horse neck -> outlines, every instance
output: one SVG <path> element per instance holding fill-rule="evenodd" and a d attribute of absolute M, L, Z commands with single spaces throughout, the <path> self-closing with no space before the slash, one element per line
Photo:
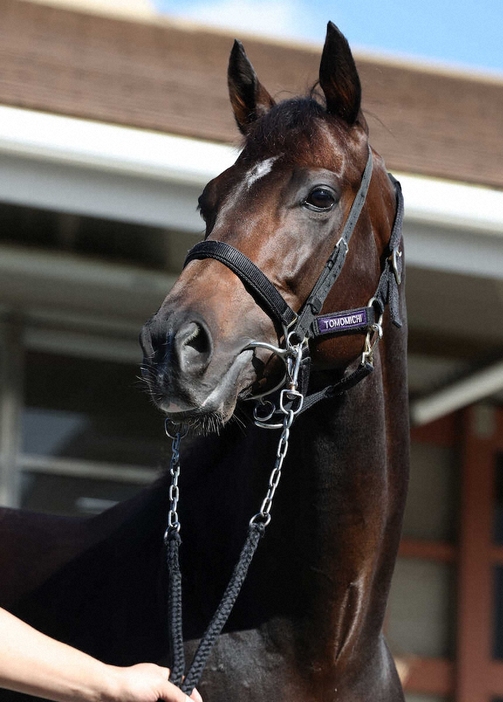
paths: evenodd
<path fill-rule="evenodd" d="M 336 668 L 360 668 L 363 660 L 383 654 L 381 631 L 388 591 L 398 546 L 407 479 L 408 426 L 407 422 L 404 332 L 392 329 L 387 325 L 373 374 L 341 397 L 321 402 L 299 417 L 292 427 L 290 445 L 272 512 L 273 518 L 258 552 L 242 601 L 243 620 L 235 619 L 235 627 L 250 627 L 250 611 L 273 628 L 279 626 L 278 640 L 288 640 L 288 647 L 299 665 L 306 662 L 331 676 Z M 235 465 L 240 465 L 238 480 L 250 480 L 250 474 L 258 473 L 261 479 L 250 482 L 252 499 L 246 501 L 247 519 L 254 503 L 258 507 L 264 495 L 279 436 L 277 432 L 258 430 L 246 439 L 241 436 L 239 456 L 234 452 Z M 263 599 L 270 603 L 264 608 Z"/>
<path fill-rule="evenodd" d="M 373 374 L 328 407 L 320 405 L 299 429 L 292 447 L 299 471 L 309 466 L 313 473 L 313 493 L 309 499 L 304 499 L 307 526 L 311 523 L 311 546 L 303 549 L 309 561 L 309 585 L 307 589 L 311 594 L 311 606 L 305 617 L 304 644 L 313 647 L 313 657 L 325 659 L 333 657 L 342 664 L 350 659 L 357 665 L 380 640 L 388 593 L 399 541 L 408 475 L 408 435 L 405 350 L 404 346 L 405 332 L 393 329 L 387 324 Z"/>

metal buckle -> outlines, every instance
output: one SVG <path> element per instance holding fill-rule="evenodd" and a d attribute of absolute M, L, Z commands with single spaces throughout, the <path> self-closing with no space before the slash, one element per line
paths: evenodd
<path fill-rule="evenodd" d="M 374 323 L 366 336 L 364 349 L 361 361 L 362 365 L 366 363 L 373 365 L 373 357 L 375 348 L 383 335 L 383 331 L 381 323 L 382 316 L 378 323 Z"/>
<path fill-rule="evenodd" d="M 364 365 L 367 363 L 373 365 L 373 357 L 374 351 L 378 343 L 382 339 L 383 333 L 382 323 L 383 317 L 383 313 L 381 313 L 377 321 L 371 325 L 369 330 L 366 335 L 364 349 L 362 353 L 361 364 Z M 377 301 L 375 297 L 372 297 L 366 307 L 371 307 Z"/>
<path fill-rule="evenodd" d="M 286 388 L 281 391 L 279 403 L 281 412 L 286 415 L 291 411 L 295 416 L 301 411 L 304 401 L 304 397 L 302 393 L 295 389 L 288 389 Z M 286 403 L 292 403 L 288 408 Z"/>
<path fill-rule="evenodd" d="M 349 246 L 345 238 L 344 237 L 340 237 L 336 244 L 336 248 L 339 248 L 341 243 L 344 244 L 344 245 L 346 249 L 346 254 L 344 255 L 347 255 L 349 251 Z"/>
<path fill-rule="evenodd" d="M 393 250 L 388 260 L 390 261 L 392 269 L 397 285 L 401 285 L 401 277 L 402 279 L 401 273 L 398 267 L 398 259 L 402 257 L 402 253 L 398 247 Z"/>

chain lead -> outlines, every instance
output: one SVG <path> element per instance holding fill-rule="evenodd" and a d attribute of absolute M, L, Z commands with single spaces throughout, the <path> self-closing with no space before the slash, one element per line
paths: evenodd
<path fill-rule="evenodd" d="M 279 403 L 279 409 L 284 415 L 282 426 L 282 431 L 277 448 L 275 464 L 270 476 L 267 494 L 263 501 L 259 512 L 252 517 L 249 524 L 262 523 L 265 527 L 270 523 L 272 506 L 275 493 L 280 481 L 283 463 L 289 447 L 290 429 L 297 414 L 301 411 L 304 399 L 303 395 L 297 388 L 298 376 L 302 354 L 302 344 L 292 345 L 287 337 L 287 345 L 290 349 L 289 362 L 287 366 L 287 373 L 289 380 L 289 387 L 282 390 Z"/>
<path fill-rule="evenodd" d="M 169 507 L 167 528 L 164 535 L 164 541 L 167 542 L 172 531 L 180 532 L 180 524 L 177 510 L 180 493 L 178 483 L 181 468 L 180 463 L 180 446 L 182 438 L 187 434 L 187 429 L 183 426 L 174 434 L 170 433 L 169 420 L 167 419 L 165 423 L 165 431 L 168 437 L 172 439 L 172 450 L 170 464 L 170 469 L 171 481 L 169 491 Z"/>
<path fill-rule="evenodd" d="M 297 414 L 301 411 L 304 400 L 304 396 L 297 388 L 299 372 L 305 340 L 298 344 L 292 343 L 292 335 L 285 333 L 286 345 L 285 358 L 287 385 L 280 393 L 279 406 L 278 410 L 271 404 L 270 414 L 260 420 L 255 413 L 255 422 L 258 426 L 266 428 L 281 428 L 282 432 L 279 440 L 274 467 L 270 475 L 267 493 L 258 512 L 250 519 L 250 525 L 260 523 L 267 527 L 271 519 L 271 512 L 274 496 L 281 478 L 283 463 L 289 447 L 290 429 Z M 180 526 L 177 509 L 180 495 L 178 484 L 180 473 L 180 446 L 181 440 L 187 433 L 187 428 L 183 425 L 178 425 L 166 418 L 165 425 L 165 430 L 168 437 L 172 439 L 172 452 L 170 466 L 171 483 L 169 490 L 169 502 L 168 523 L 164 538 L 166 543 L 173 531 L 179 532 Z M 284 415 L 282 424 L 267 424 L 267 419 L 271 419 L 276 410 Z"/>
<path fill-rule="evenodd" d="M 289 446 L 290 429 L 296 415 L 296 411 L 292 410 L 288 410 L 285 414 L 282 433 L 279 442 L 277 450 L 275 464 L 270 476 L 268 490 L 258 513 L 251 518 L 250 524 L 261 523 L 266 526 L 271 522 L 271 511 L 275 493 L 281 478 L 283 462 Z"/>

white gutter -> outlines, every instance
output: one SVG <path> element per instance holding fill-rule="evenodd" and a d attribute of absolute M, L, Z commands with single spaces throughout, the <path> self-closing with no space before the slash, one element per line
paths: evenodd
<path fill-rule="evenodd" d="M 191 185 L 201 186 L 234 162 L 238 152 L 230 146 L 149 131 L 9 107 L 0 105 L 0 153 L 117 173 L 163 180 L 173 180 Z"/>

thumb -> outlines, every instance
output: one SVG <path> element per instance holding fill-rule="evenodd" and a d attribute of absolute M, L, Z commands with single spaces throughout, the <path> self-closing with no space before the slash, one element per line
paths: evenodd
<path fill-rule="evenodd" d="M 178 687 L 167 680 L 166 680 L 162 690 L 159 691 L 159 698 L 165 702 L 203 702 L 202 697 L 195 688 L 189 697 Z M 165 669 L 166 670 L 169 676 L 169 670 Z"/>

